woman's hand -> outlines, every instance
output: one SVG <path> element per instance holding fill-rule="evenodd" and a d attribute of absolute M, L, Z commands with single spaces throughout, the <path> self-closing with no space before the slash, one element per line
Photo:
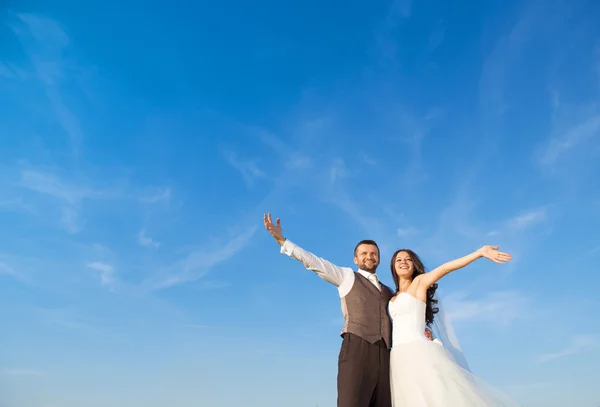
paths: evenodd
<path fill-rule="evenodd" d="M 511 255 L 507 253 L 501 252 L 498 250 L 498 246 L 483 246 L 477 251 L 481 256 L 491 260 L 499 264 L 504 264 L 512 259 Z"/>

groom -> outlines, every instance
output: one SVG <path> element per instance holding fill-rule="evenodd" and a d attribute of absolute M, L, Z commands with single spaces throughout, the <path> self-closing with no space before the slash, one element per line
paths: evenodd
<path fill-rule="evenodd" d="M 279 218 L 274 225 L 270 213 L 264 215 L 264 224 L 266 229 L 281 246 L 281 252 L 303 263 L 306 269 L 314 271 L 320 278 L 334 285 L 338 288 L 345 323 L 341 335 L 343 339 L 339 356 L 337 384 L 338 398 L 337 407 L 391 407 L 391 398 L 389 372 L 389 363 L 391 343 L 391 322 L 387 312 L 388 303 L 393 294 L 389 288 L 378 281 L 376 270 L 379 264 L 379 249 L 375 241 L 365 240 L 358 243 L 354 251 L 354 263 L 359 267 L 356 272 L 349 268 L 337 266 L 304 250 L 287 239 L 283 235 Z"/>

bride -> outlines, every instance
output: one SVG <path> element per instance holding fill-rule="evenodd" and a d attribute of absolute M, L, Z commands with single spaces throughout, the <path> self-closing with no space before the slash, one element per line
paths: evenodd
<path fill-rule="evenodd" d="M 413 251 L 406 249 L 397 250 L 391 258 L 391 269 L 396 288 L 396 293 L 389 303 L 389 312 L 392 319 L 392 346 L 390 358 L 390 377 L 393 407 L 476 407 L 517 406 L 518 404 L 471 373 L 460 351 L 453 353 L 458 347 L 452 338 L 453 334 L 444 330 L 443 312 L 439 313 L 437 320 L 435 314 L 440 310 L 432 305 L 439 302 L 433 298 L 437 285 L 437 281 L 451 272 L 464 267 L 476 260 L 483 257 L 502 264 L 511 260 L 511 255 L 499 251 L 497 246 L 485 246 L 466 256 L 446 263 L 430 272 L 426 272 L 422 262 Z M 438 336 L 451 335 L 450 341 L 446 336 L 443 346 L 426 338 L 424 334 L 426 324 L 438 328 Z"/>

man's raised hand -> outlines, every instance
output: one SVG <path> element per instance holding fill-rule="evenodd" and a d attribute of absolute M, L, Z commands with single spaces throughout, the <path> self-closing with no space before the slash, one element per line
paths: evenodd
<path fill-rule="evenodd" d="M 285 239 L 282 233 L 281 223 L 279 218 L 276 219 L 276 225 L 272 221 L 271 214 L 270 212 L 264 215 L 264 224 L 266 229 L 274 238 L 280 245 L 284 245 Z"/>

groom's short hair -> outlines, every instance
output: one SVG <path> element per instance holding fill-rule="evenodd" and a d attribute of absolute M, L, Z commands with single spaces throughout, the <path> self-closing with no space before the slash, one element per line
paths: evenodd
<path fill-rule="evenodd" d="M 380 254 L 380 250 L 376 242 L 373 240 L 366 239 L 366 240 L 359 241 L 355 247 L 354 252 L 354 256 L 356 256 L 357 250 L 359 246 L 364 244 L 368 245 L 372 245 L 376 247 L 377 247 L 378 255 Z"/>

